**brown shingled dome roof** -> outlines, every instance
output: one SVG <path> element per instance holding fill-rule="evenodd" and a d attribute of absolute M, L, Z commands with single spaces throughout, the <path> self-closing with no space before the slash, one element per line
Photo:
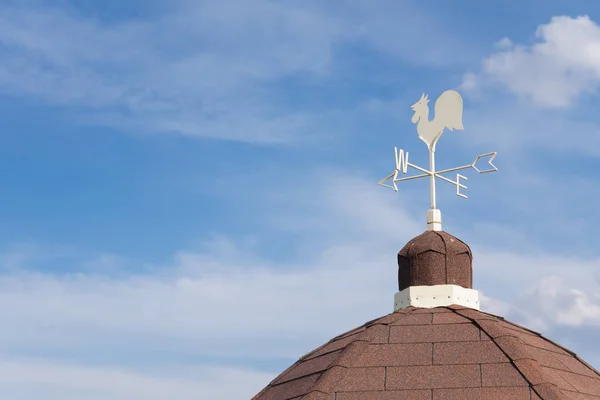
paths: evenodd
<path fill-rule="evenodd" d="M 600 400 L 600 374 L 575 354 L 532 331 L 493 315 L 464 307 L 450 306 L 425 309 L 409 307 L 370 322 L 337 337 L 303 357 L 275 379 L 251 400 L 484 400 L 534 400 L 539 399 Z"/>

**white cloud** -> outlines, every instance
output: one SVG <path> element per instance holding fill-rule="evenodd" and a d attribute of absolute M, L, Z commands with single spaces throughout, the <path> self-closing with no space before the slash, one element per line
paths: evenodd
<path fill-rule="evenodd" d="M 511 309 L 510 304 L 504 301 L 497 298 L 488 297 L 483 291 L 479 291 L 479 297 L 482 310 L 489 313 L 501 316 L 505 316 Z"/>
<path fill-rule="evenodd" d="M 217 367 L 162 367 L 157 370 L 141 372 L 137 371 L 129 371 L 120 367 L 102 367 L 32 359 L 18 359 L 0 362 L 0 394 L 6 398 L 25 400 L 36 400 L 42 398 L 50 400 L 74 400 L 83 399 L 90 400 L 111 399 L 120 400 L 139 399 L 158 400 L 207 398 L 217 400 L 227 400 L 248 398 L 261 389 L 273 378 L 271 374 L 236 368 Z"/>
<path fill-rule="evenodd" d="M 538 281 L 533 287 L 523 291 L 509 312 L 521 319 L 529 322 L 531 328 L 543 331 L 559 326 L 577 327 L 586 326 L 593 326 L 600 327 L 600 295 L 596 294 L 589 294 L 582 290 L 573 288 L 572 284 L 567 279 L 556 276 L 547 276 Z"/>
<path fill-rule="evenodd" d="M 464 90 L 471 93 L 475 91 L 478 87 L 478 79 L 476 74 L 470 72 L 465 74 L 464 74 L 462 82 L 460 86 L 460 89 Z"/>
<path fill-rule="evenodd" d="M 498 50 L 484 59 L 479 81 L 501 84 L 513 93 L 528 97 L 539 106 L 553 108 L 562 108 L 572 105 L 583 93 L 594 93 L 600 83 L 600 27 L 586 15 L 574 18 L 566 16 L 556 16 L 548 24 L 540 25 L 535 34 L 536 42 L 530 45 L 516 44 L 506 37 L 498 43 Z M 473 75 L 466 75 L 463 84 L 465 89 L 474 87 Z"/>

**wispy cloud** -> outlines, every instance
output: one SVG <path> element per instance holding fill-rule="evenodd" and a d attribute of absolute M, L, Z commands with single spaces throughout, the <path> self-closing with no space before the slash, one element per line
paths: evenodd
<path fill-rule="evenodd" d="M 332 59 L 332 46 L 340 26 L 336 21 L 301 7 L 294 7 L 268 1 L 259 1 L 252 5 L 242 2 L 234 4 L 201 2 L 182 10 L 174 10 L 155 21 L 132 20 L 110 25 L 77 14 L 76 10 L 67 11 L 54 8 L 3 7 L 0 28 L 0 49 L 4 55 L 0 71 L 0 87 L 4 92 L 19 96 L 32 96 L 53 104 L 75 107 L 92 112 L 101 112 L 104 123 L 111 122 L 141 129 L 223 139 L 266 142 L 287 141 L 286 133 L 300 127 L 305 117 L 273 108 L 266 100 L 262 86 L 294 74 L 322 74 L 327 72 Z"/>
<path fill-rule="evenodd" d="M 176 2 L 156 19 L 133 19 L 108 24 L 74 9 L 43 7 L 1 6 L 0 52 L 3 56 L 0 72 L 0 91 L 14 96 L 40 100 L 77 111 L 83 122 L 116 126 L 124 130 L 181 134 L 186 136 L 260 143 L 287 143 L 300 140 L 320 129 L 322 113 L 337 107 L 334 103 L 318 111 L 286 106 L 287 102 L 294 99 L 280 93 L 287 80 L 296 79 L 308 85 L 331 85 L 353 76 L 351 64 L 344 61 L 340 46 L 353 45 L 369 49 L 395 62 L 414 62 L 426 65 L 445 65 L 452 59 L 444 54 L 464 45 L 459 38 L 444 30 L 441 22 L 429 21 L 432 17 L 411 6 L 411 24 L 400 23 L 408 19 L 405 7 L 390 6 L 387 13 L 367 1 L 326 8 L 318 2 L 285 3 L 263 0 L 251 3 L 231 0 L 224 2 Z M 438 28 L 421 36 L 418 43 L 396 39 L 407 35 L 417 22 Z"/>

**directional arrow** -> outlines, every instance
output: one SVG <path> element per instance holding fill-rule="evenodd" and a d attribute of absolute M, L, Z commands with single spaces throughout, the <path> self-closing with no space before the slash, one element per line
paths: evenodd
<path fill-rule="evenodd" d="M 391 188 L 395 190 L 396 192 L 398 191 L 396 183 L 397 175 L 399 171 L 397 170 L 394 171 L 394 172 L 385 178 L 378 182 L 379 185 Z M 388 180 L 392 179 L 392 185 L 386 184 L 384 182 L 388 181 Z"/>
<path fill-rule="evenodd" d="M 400 149 L 399 152 L 395 147 L 396 163 L 396 170 L 392 173 L 377 183 L 380 185 L 391 188 L 395 191 L 399 192 L 396 183 L 399 182 L 427 177 L 431 177 L 433 179 L 437 178 L 452 184 L 456 186 L 457 190 L 457 195 L 464 198 L 468 197 L 459 191 L 468 187 L 460 183 L 460 179 L 468 179 L 458 173 L 455 181 L 454 181 L 442 175 L 448 173 L 472 168 L 481 174 L 498 171 L 498 169 L 492 162 L 498 153 L 492 152 L 484 154 L 478 155 L 475 159 L 472 164 L 436 171 L 434 169 L 431 171 L 408 162 L 407 158 L 403 159 L 403 154 L 409 154 Z M 417 175 L 401 178 L 397 178 L 401 167 L 404 174 L 407 167 L 413 168 L 423 173 Z M 492 167 L 487 169 L 481 169 L 477 167 L 479 161 L 488 158 L 488 164 Z M 391 180 L 391 185 L 386 182 Z"/>
<path fill-rule="evenodd" d="M 497 152 L 491 152 L 486 154 L 478 155 L 475 159 L 472 164 L 438 171 L 435 171 L 436 176 L 442 174 L 471 168 L 475 169 L 478 173 L 485 173 L 498 171 L 497 167 L 492 163 L 492 162 L 496 156 Z M 479 170 L 476 166 L 479 160 L 486 157 L 490 157 L 488 162 L 492 168 L 485 170 Z"/>

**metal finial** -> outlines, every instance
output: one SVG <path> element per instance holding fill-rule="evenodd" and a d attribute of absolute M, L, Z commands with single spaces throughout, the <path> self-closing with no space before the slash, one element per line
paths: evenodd
<path fill-rule="evenodd" d="M 472 164 L 438 171 L 435 170 L 435 153 L 436 145 L 444 130 L 463 130 L 462 118 L 463 112 L 463 101 L 459 93 L 453 90 L 447 90 L 436 100 L 434 108 L 435 114 L 433 121 L 429 121 L 429 100 L 427 95 L 423 94 L 418 102 L 411 106 L 414 114 L 411 120 L 417 127 L 418 137 L 427 144 L 430 157 L 430 166 L 428 170 L 408 162 L 408 152 L 394 147 L 395 161 L 395 171 L 379 182 L 380 185 L 388 187 L 398 191 L 396 184 L 398 182 L 426 177 L 430 177 L 430 208 L 427 212 L 427 230 L 441 231 L 441 212 L 436 206 L 436 177 L 456 186 L 456 193 L 459 197 L 467 198 L 467 196 L 459 190 L 468 188 L 460 181 L 468 178 L 457 173 L 455 182 L 441 174 L 472 168 L 481 174 L 490 172 L 494 172 L 498 170 L 492 163 L 497 153 L 491 152 L 477 156 Z M 408 166 L 422 172 L 422 174 L 398 179 L 398 174 L 401 170 L 403 174 L 407 174 Z M 479 169 L 476 165 L 480 159 L 489 157 L 488 162 L 491 168 Z M 392 185 L 384 183 L 392 178 Z"/>

